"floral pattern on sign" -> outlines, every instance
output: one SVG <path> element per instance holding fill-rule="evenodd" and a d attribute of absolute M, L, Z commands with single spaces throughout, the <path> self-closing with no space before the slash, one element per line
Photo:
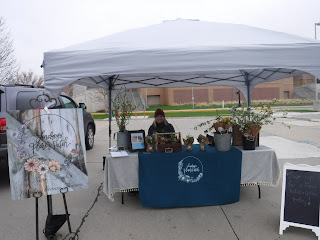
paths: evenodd
<path fill-rule="evenodd" d="M 48 167 L 50 170 L 50 171 L 54 172 L 58 172 L 60 169 L 60 164 L 57 162 L 53 160 L 49 162 Z"/>
<path fill-rule="evenodd" d="M 203 176 L 203 166 L 201 161 L 197 158 L 192 156 L 189 156 L 179 161 L 178 166 L 178 180 L 181 181 L 189 183 L 195 183 L 200 181 L 200 180 Z"/>
<path fill-rule="evenodd" d="M 68 188 L 68 191 L 72 191 L 84 189 L 88 187 L 88 178 L 86 169 L 83 124 L 82 120 L 83 116 L 81 111 L 77 109 L 51 109 L 48 111 L 41 109 L 36 110 L 14 111 L 8 111 L 6 116 L 8 129 L 7 128 L 8 146 L 8 161 L 12 188 L 12 192 L 11 196 L 13 200 L 24 199 L 33 197 L 33 193 L 38 192 L 44 195 L 60 194 L 60 188 Z"/>
<path fill-rule="evenodd" d="M 25 170 L 29 172 L 33 172 L 38 169 L 39 163 L 36 159 L 32 158 L 31 158 L 27 160 L 24 165 Z"/>
<path fill-rule="evenodd" d="M 61 166 L 60 166 L 59 162 L 52 160 L 47 163 L 46 159 L 42 158 L 37 159 L 35 158 L 28 158 L 24 164 L 25 171 L 32 172 L 38 171 L 41 174 L 46 174 L 49 170 L 53 172 L 57 172 L 60 171 Z"/>

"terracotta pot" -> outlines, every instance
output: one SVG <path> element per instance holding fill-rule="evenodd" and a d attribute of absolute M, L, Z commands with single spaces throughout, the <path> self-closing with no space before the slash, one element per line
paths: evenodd
<path fill-rule="evenodd" d="M 251 130 L 251 135 L 255 137 L 258 136 L 259 132 L 261 128 L 261 126 L 256 125 L 252 125 L 248 128 Z"/>

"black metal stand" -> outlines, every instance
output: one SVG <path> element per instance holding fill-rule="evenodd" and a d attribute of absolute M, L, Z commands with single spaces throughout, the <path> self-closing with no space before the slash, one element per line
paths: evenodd
<path fill-rule="evenodd" d="M 103 169 L 104 171 L 105 167 L 106 156 L 103 156 Z"/>
<path fill-rule="evenodd" d="M 259 198 L 260 199 L 261 198 L 261 194 L 260 185 L 256 185 L 258 186 Z"/>
<path fill-rule="evenodd" d="M 39 215 L 38 204 L 38 200 L 42 195 L 42 193 L 40 192 L 33 192 L 33 196 L 35 199 L 35 207 L 36 213 L 35 211 L 36 217 L 36 240 L 39 240 Z"/>
<path fill-rule="evenodd" d="M 70 220 L 68 211 L 66 198 L 65 193 L 69 192 L 68 191 L 68 188 L 64 188 L 67 190 L 65 192 L 63 188 L 61 190 L 60 188 L 60 193 L 62 193 L 63 197 L 64 204 L 66 215 L 66 217 L 68 225 L 69 233 L 72 233 Z"/>
<path fill-rule="evenodd" d="M 51 195 L 47 195 L 47 201 L 48 215 L 53 213 L 52 206 L 52 196 Z"/>

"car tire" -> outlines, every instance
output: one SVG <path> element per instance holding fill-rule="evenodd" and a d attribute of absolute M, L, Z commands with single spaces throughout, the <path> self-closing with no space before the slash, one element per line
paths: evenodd
<path fill-rule="evenodd" d="M 94 142 L 94 131 L 93 126 L 89 124 L 87 128 L 86 134 L 85 137 L 86 150 L 89 150 L 93 148 Z"/>

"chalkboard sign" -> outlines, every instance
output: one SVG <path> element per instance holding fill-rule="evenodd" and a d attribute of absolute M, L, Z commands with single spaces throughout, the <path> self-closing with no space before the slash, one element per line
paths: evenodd
<path fill-rule="evenodd" d="M 320 166 L 296 165 L 285 163 L 283 171 L 282 199 L 281 204 L 280 235 L 286 227 L 291 226 L 301 227 L 311 229 L 318 234 L 319 230 L 319 215 L 320 193 Z"/>
<path fill-rule="evenodd" d="M 315 226 L 319 226 L 319 208 L 320 186 L 320 173 L 318 172 L 303 171 L 293 170 L 287 170 L 286 175 L 286 186 L 285 199 L 284 220 L 286 221 L 304 224 Z"/>

